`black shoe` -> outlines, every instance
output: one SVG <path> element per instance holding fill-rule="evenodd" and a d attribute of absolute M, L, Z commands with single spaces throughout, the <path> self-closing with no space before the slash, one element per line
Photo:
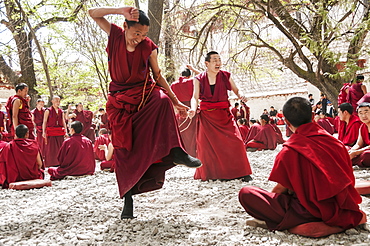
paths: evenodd
<path fill-rule="evenodd" d="M 198 168 L 202 166 L 202 164 L 199 159 L 193 157 L 184 152 L 180 147 L 176 147 L 176 148 L 171 149 L 171 153 L 173 157 L 173 163 L 176 165 L 183 165 L 192 168 Z"/>
<path fill-rule="evenodd" d="M 133 215 L 133 201 L 131 193 L 131 191 L 130 191 L 123 197 L 125 197 L 124 206 L 121 215 L 121 219 L 131 219 L 136 218 Z"/>
<path fill-rule="evenodd" d="M 244 182 L 248 182 L 253 180 L 253 178 L 249 175 L 247 175 L 243 177 L 240 179 Z"/>

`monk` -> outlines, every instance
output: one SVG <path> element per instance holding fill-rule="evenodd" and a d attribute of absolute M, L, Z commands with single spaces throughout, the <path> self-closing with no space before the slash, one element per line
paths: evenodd
<path fill-rule="evenodd" d="M 362 124 L 361 120 L 355 115 L 353 113 L 353 108 L 351 104 L 347 103 L 342 103 L 338 108 L 338 116 L 340 120 L 340 122 L 338 128 L 338 139 L 345 145 L 349 147 L 353 147 L 355 144 L 358 138 L 359 132 L 359 130 Z"/>
<path fill-rule="evenodd" d="M 110 129 L 109 125 L 109 121 L 108 116 L 104 108 L 99 108 L 99 118 L 101 123 L 100 125 L 100 129 L 104 128 L 108 130 L 109 129 Z"/>
<path fill-rule="evenodd" d="M 243 187 L 239 194 L 239 201 L 247 212 L 255 218 L 262 221 L 258 226 L 266 226 L 271 230 L 284 230 L 288 229 L 292 232 L 299 233 L 299 225 L 310 225 L 323 230 L 313 234 L 308 233 L 308 236 L 318 237 L 340 232 L 366 222 L 366 216 L 359 208 L 361 197 L 354 188 L 355 180 L 350 159 L 344 145 L 316 124 L 311 122 L 311 105 L 307 99 L 299 97 L 293 97 L 286 102 L 283 108 L 286 123 L 294 133 L 285 143 L 282 150 L 277 154 L 269 179 L 278 183 L 271 192 L 252 186 Z M 303 233 L 299 235 L 307 235 Z"/>
<path fill-rule="evenodd" d="M 3 181 L 2 188 L 8 188 L 10 183 L 21 181 L 24 181 L 36 179 L 44 179 L 44 168 L 39 147 L 36 140 L 29 139 L 29 131 L 26 125 L 20 124 L 15 128 L 15 136 L 14 140 L 10 141 L 3 149 L 0 156 L 0 176 L 3 175 Z"/>
<path fill-rule="evenodd" d="M 357 75 L 356 77 L 349 88 L 346 90 L 347 94 L 347 102 L 351 104 L 353 108 L 353 112 L 356 112 L 358 101 L 367 93 L 367 89 L 365 85 L 363 84 L 364 78 L 364 76 L 362 75 Z"/>
<path fill-rule="evenodd" d="M 228 98 L 228 91 L 232 90 L 240 100 L 246 101 L 245 96 L 240 96 L 239 91 L 229 73 L 220 69 L 222 64 L 220 55 L 214 51 L 210 51 L 205 58 L 205 63 L 207 70 L 201 73 L 194 78 L 194 91 L 191 103 L 191 110 L 189 110 L 189 117 L 193 119 L 198 109 L 199 99 L 200 101 L 200 111 L 198 115 L 197 144 L 197 156 L 204 165 L 197 169 L 194 176 L 195 179 L 208 180 L 220 179 L 225 180 L 240 178 L 247 182 L 252 179 L 250 175 L 252 172 L 246 153 L 243 141 L 233 116 L 230 111 L 230 104 Z"/>
<path fill-rule="evenodd" d="M 238 127 L 240 131 L 242 139 L 244 144 L 246 144 L 247 136 L 248 138 L 249 129 L 249 125 L 247 125 L 246 119 L 242 118 L 241 118 L 237 120 Z"/>
<path fill-rule="evenodd" d="M 157 59 L 158 55 L 157 46 L 147 37 L 150 21 L 145 13 L 133 7 L 122 7 L 120 8 L 94 8 L 89 10 L 89 14 L 93 19 L 109 36 L 107 51 L 110 75 L 112 80 L 109 86 L 110 93 L 106 107 L 112 133 L 112 143 L 114 147 L 115 170 L 121 199 L 125 196 L 125 202 L 121 216 L 122 220 L 133 218 L 133 202 L 132 195 L 159 189 L 164 185 L 165 171 L 173 167 L 177 164 L 195 168 L 201 166 L 201 162 L 197 159 L 190 156 L 183 150 L 180 135 L 173 108 L 174 107 L 184 116 L 188 107 L 184 105 L 178 100 L 161 74 Z M 107 21 L 104 16 L 112 14 L 120 14 L 126 18 L 122 28 Z M 154 77 L 154 81 L 150 75 L 150 69 Z"/>
<path fill-rule="evenodd" d="M 0 154 L 1 156 L 1 152 L 4 147 L 9 143 L 5 141 L 3 141 L 3 136 L 4 135 L 0 134 Z M 0 184 L 1 186 L 4 182 L 5 178 L 5 174 L 1 172 L 4 172 L 4 170 L 2 170 L 1 165 L 0 163 Z"/>
<path fill-rule="evenodd" d="M 44 117 L 45 110 L 44 105 L 44 100 L 42 99 L 38 99 L 37 101 L 36 108 L 31 111 L 32 115 L 32 119 L 35 124 L 36 132 L 36 139 L 39 145 L 40 149 L 43 159 L 45 158 L 45 154 L 44 151 L 45 145 L 44 140 L 42 135 L 43 131 L 42 129 Z"/>
<path fill-rule="evenodd" d="M 45 144 L 45 166 L 48 167 L 60 165 L 58 161 L 57 156 L 62 145 L 65 137 L 68 137 L 67 133 L 67 129 L 64 117 L 63 110 L 59 108 L 60 104 L 60 96 L 53 96 L 52 101 L 52 106 L 46 109 L 44 114 L 43 127 L 43 137 Z"/>
<path fill-rule="evenodd" d="M 239 109 L 239 104 L 237 101 L 234 105 L 234 106 L 231 110 L 231 112 L 233 116 L 235 121 L 241 117 L 241 115 Z"/>
<path fill-rule="evenodd" d="M 94 127 L 92 127 L 92 123 L 94 116 L 92 111 L 88 110 L 84 110 L 83 105 L 82 103 L 78 103 L 77 105 L 76 103 L 76 108 L 73 112 L 73 113 L 68 116 L 72 121 L 79 121 L 84 125 L 84 129 L 82 133 L 80 133 L 90 139 L 94 144 L 95 140 L 95 134 Z"/>
<path fill-rule="evenodd" d="M 246 119 L 246 123 L 248 123 L 249 125 L 250 115 L 250 107 L 246 105 L 246 103 L 242 101 L 241 100 L 240 113 L 240 118 L 242 118 Z"/>
<path fill-rule="evenodd" d="M 274 130 L 277 136 L 277 142 L 278 144 L 282 144 L 286 141 L 283 138 L 282 133 L 280 129 L 277 125 L 278 124 L 275 124 L 274 120 L 270 120 L 270 124 Z"/>
<path fill-rule="evenodd" d="M 95 171 L 95 162 L 92 143 L 89 139 L 81 134 L 83 129 L 83 125 L 80 121 L 75 121 L 71 123 L 69 131 L 70 137 L 64 141 L 57 156 L 59 167 L 50 167 L 47 172 L 51 175 L 50 180 L 57 180 L 62 179 L 66 176 L 74 176 L 93 175 Z"/>
<path fill-rule="evenodd" d="M 315 122 L 324 129 L 330 134 L 333 135 L 335 131 L 334 128 L 334 127 L 325 117 L 325 115 L 321 110 L 318 115 L 317 113 L 314 117 Z"/>
<path fill-rule="evenodd" d="M 180 102 L 189 107 L 193 92 L 193 80 L 191 77 L 192 70 L 196 75 L 200 73 L 198 70 L 194 69 L 191 65 L 187 65 L 187 67 L 183 72 L 182 70 L 181 76 L 178 80 L 171 84 L 171 88 L 174 93 L 177 97 Z M 176 113 L 176 118 L 178 122 L 180 130 L 181 136 L 184 146 L 184 147 L 188 154 L 194 157 L 196 156 L 196 124 L 197 118 L 190 119 L 187 117 L 183 117 L 178 113 Z"/>
<path fill-rule="evenodd" d="M 95 159 L 102 161 L 106 160 L 105 155 L 105 151 L 100 149 L 99 148 L 100 145 L 104 145 L 108 146 L 108 145 L 110 142 L 108 134 L 108 130 L 104 128 L 101 128 L 99 131 L 99 137 L 96 138 L 94 145 L 94 153 Z"/>
<path fill-rule="evenodd" d="M 104 160 L 100 163 L 101 170 L 104 170 L 109 169 L 110 172 L 114 172 L 115 167 L 114 154 L 114 148 L 112 143 L 111 141 L 107 144 L 100 145 L 98 146 L 99 150 L 103 151 L 105 156 L 104 155 Z M 109 134 L 109 141 L 111 138 L 111 134 Z"/>
<path fill-rule="evenodd" d="M 364 102 L 359 105 L 357 112 L 360 119 L 363 124 L 360 127 L 356 143 L 349 151 L 350 158 L 352 159 L 352 164 L 362 167 L 370 167 L 370 139 L 369 135 L 370 131 L 370 103 Z"/>
<path fill-rule="evenodd" d="M 261 124 L 258 123 L 255 119 L 251 119 L 249 122 L 250 127 L 247 138 L 246 138 L 245 142 L 247 143 L 253 139 L 254 139 L 254 138 L 262 128 Z"/>
<path fill-rule="evenodd" d="M 272 150 L 276 149 L 278 142 L 278 135 L 274 128 L 273 128 L 271 124 L 269 124 L 270 120 L 268 115 L 261 115 L 260 117 L 261 129 L 252 140 L 249 141 L 246 145 L 247 150 L 253 151 L 258 150 L 268 150 L 268 149 Z"/>
<path fill-rule="evenodd" d="M 28 85 L 24 83 L 20 83 L 15 87 L 16 95 L 9 97 L 5 107 L 8 115 L 9 123 L 8 131 L 11 137 L 14 137 L 14 132 L 16 127 L 20 124 L 26 125 L 29 131 L 29 139 L 36 139 L 34 132 L 34 123 L 32 119 L 32 115 L 29 107 L 29 103 L 27 99 L 28 93 Z"/>

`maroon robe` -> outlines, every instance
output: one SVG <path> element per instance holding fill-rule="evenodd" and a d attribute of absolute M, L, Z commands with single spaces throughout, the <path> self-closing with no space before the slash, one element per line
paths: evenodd
<path fill-rule="evenodd" d="M 284 145 L 283 149 L 276 157 L 269 179 L 278 183 L 290 190 L 289 194 L 276 194 L 252 187 L 244 187 L 239 194 L 240 202 L 249 214 L 258 219 L 265 220 L 270 230 L 282 230 L 291 228 L 301 224 L 316 221 L 323 221 L 326 225 L 339 227 L 344 230 L 357 226 L 363 217 L 358 205 L 362 199 L 354 188 L 355 180 L 348 152 L 342 143 L 330 135 L 315 123 L 308 123 L 298 127 L 296 131 Z"/>
<path fill-rule="evenodd" d="M 355 145 L 358 138 L 359 130 L 362 124 L 362 123 L 358 117 L 354 115 L 351 115 L 349 121 L 348 126 L 345 121 L 340 121 L 339 125 L 338 134 L 338 138 L 344 145 L 352 147 Z"/>
<path fill-rule="evenodd" d="M 238 118 L 237 113 L 238 115 L 239 109 L 235 107 L 234 106 L 231 110 L 231 112 L 234 118 L 234 120 L 237 120 Z"/>
<path fill-rule="evenodd" d="M 240 125 L 238 126 L 241 134 L 242 139 L 244 144 L 246 144 L 246 142 L 248 135 L 249 131 L 249 127 L 245 125 Z"/>
<path fill-rule="evenodd" d="M 276 149 L 278 142 L 278 135 L 271 124 L 267 124 L 263 126 L 262 125 L 261 129 L 252 140 L 247 143 L 246 147 L 249 148 L 255 148 L 255 146 L 253 142 L 262 143 L 261 147 L 259 144 L 258 149 L 263 149 L 267 150 L 268 149 L 272 150 Z"/>
<path fill-rule="evenodd" d="M 94 144 L 95 140 L 95 131 L 93 127 L 92 126 L 92 122 L 94 115 L 93 117 L 93 112 L 86 110 L 78 111 L 77 109 L 72 112 L 77 115 L 76 116 L 76 117 L 71 119 L 74 121 L 80 121 L 83 125 L 83 131 L 80 133 L 90 139 Z"/>
<path fill-rule="evenodd" d="M 197 116 L 193 117 L 193 119 L 185 118 L 176 113 L 176 117 L 180 129 L 181 137 L 184 147 L 188 154 L 194 157 L 196 156 L 196 126 Z M 180 77 L 179 80 L 171 84 L 171 88 L 177 97 L 180 102 L 190 107 L 190 102 L 192 97 L 193 91 L 193 79 L 187 79 L 184 77 Z"/>
<path fill-rule="evenodd" d="M 347 98 L 348 104 L 349 102 L 352 106 L 355 114 L 357 115 L 357 110 L 356 112 L 357 106 L 357 104 L 360 99 L 364 96 L 364 94 L 361 87 L 364 84 L 360 83 L 355 83 L 350 86 L 348 90 Z"/>
<path fill-rule="evenodd" d="M 0 111 L 0 132 L 2 132 L 3 131 L 5 126 L 4 125 L 5 113 L 2 111 Z"/>
<path fill-rule="evenodd" d="M 250 142 L 258 133 L 262 128 L 261 124 L 255 123 L 250 127 L 249 131 L 246 141 L 246 143 Z"/>
<path fill-rule="evenodd" d="M 334 127 L 325 117 L 324 119 L 320 118 L 317 122 L 317 124 L 327 131 L 329 134 L 333 135 L 334 133 Z"/>
<path fill-rule="evenodd" d="M 129 190 L 136 194 L 159 189 L 164 185 L 165 171 L 174 166 L 170 149 L 177 147 L 182 147 L 180 136 L 172 104 L 165 92 L 153 84 L 149 74 L 149 67 L 148 60 L 153 50 L 158 48 L 148 37 L 137 45 L 134 52 L 127 52 L 124 30 L 116 25 L 112 24 L 107 48 L 110 74 L 112 81 L 109 87 L 110 93 L 106 107 L 112 132 L 112 143 L 114 147 L 115 170 L 121 199 Z"/>
<path fill-rule="evenodd" d="M 100 125 L 100 129 L 104 128 L 108 130 L 110 129 L 108 116 L 107 113 L 105 113 L 101 115 L 100 118 L 101 123 Z"/>
<path fill-rule="evenodd" d="M 370 167 L 370 150 L 365 150 L 359 155 L 352 159 L 352 164 L 355 165 L 362 167 Z M 366 124 L 362 124 L 360 127 L 360 129 L 359 133 L 360 133 L 364 143 L 364 146 L 361 147 L 364 147 L 369 146 L 370 144 L 370 132 L 369 134 L 368 128 Z"/>
<path fill-rule="evenodd" d="M 8 188 L 10 183 L 21 181 L 31 180 L 36 179 L 44 179 L 44 173 L 43 169 L 39 169 L 37 162 L 37 156 L 39 152 L 39 147 L 36 140 L 26 139 L 14 139 L 8 143 L 2 150 L 0 157 L 0 173 L 4 175 L 3 188 Z"/>
<path fill-rule="evenodd" d="M 362 104 L 360 103 L 366 102 L 370 103 L 370 92 L 366 93 L 357 103 L 357 105 Z"/>
<path fill-rule="evenodd" d="M 200 106 L 200 111 L 198 115 L 197 144 L 197 158 L 200 159 L 203 165 L 199 168 L 197 168 L 194 177 L 196 179 L 206 180 L 213 179 L 233 179 L 249 175 L 252 173 L 241 136 L 233 117 L 230 111 L 227 91 L 231 90 L 230 79 L 230 73 L 225 71 L 219 71 L 216 77 L 216 81 L 213 95 L 212 95 L 207 73 L 203 72 L 196 77 L 200 83 L 200 93 L 199 97 L 201 101 Z"/>
<path fill-rule="evenodd" d="M 276 124 L 272 123 L 269 124 L 273 127 L 273 128 L 275 131 L 277 135 L 277 142 L 278 144 L 282 144 L 286 141 L 283 138 L 282 133 L 280 129 Z"/>
<path fill-rule="evenodd" d="M 48 169 L 49 174 L 51 175 L 50 180 L 56 180 L 64 178 L 66 176 L 75 176 L 90 175 L 94 174 L 95 170 L 95 162 L 92 143 L 88 138 L 80 134 L 74 134 L 69 138 L 64 141 L 62 147 L 61 147 L 57 157 L 59 163 L 59 167 L 52 167 Z"/>
<path fill-rule="evenodd" d="M 12 113 L 13 108 L 13 104 L 16 99 L 20 99 L 21 101 L 20 107 L 18 113 L 18 124 L 23 124 L 27 126 L 29 131 L 29 138 L 32 139 L 36 139 L 34 132 L 34 124 L 32 120 L 32 116 L 29 107 L 27 100 L 17 95 L 16 95 L 9 97 L 5 107 L 7 111 L 9 123 L 9 127 L 7 129 L 10 135 L 10 136 L 14 137 L 14 128 L 12 120 L 13 112 Z"/>
<path fill-rule="evenodd" d="M 63 113 L 62 109 L 58 108 L 58 114 L 53 107 L 48 108 L 49 114 L 46 125 L 46 131 L 47 143 L 45 146 L 45 166 L 48 167 L 55 166 L 59 165 L 58 161 L 57 156 L 62 145 L 66 134 L 63 123 Z"/>
<path fill-rule="evenodd" d="M 250 107 L 246 106 L 248 105 L 243 106 L 243 104 L 240 108 L 240 110 L 241 118 L 245 118 L 247 123 L 249 124 L 250 116 Z M 243 108 L 245 108 L 246 114 L 243 109 Z"/>
<path fill-rule="evenodd" d="M 99 149 L 99 145 L 104 145 L 108 146 L 108 145 L 110 142 L 108 134 L 103 134 L 96 138 L 94 145 L 94 153 L 95 159 L 102 161 L 106 160 L 105 155 L 105 151 Z"/>
<path fill-rule="evenodd" d="M 348 93 L 345 91 L 352 85 L 349 83 L 344 83 L 341 89 L 340 90 L 339 94 L 337 100 L 338 98 L 338 106 L 342 104 L 343 103 L 349 102 L 347 101 L 347 97 Z"/>
<path fill-rule="evenodd" d="M 36 126 L 36 139 L 39 145 L 41 153 L 43 158 L 45 157 L 44 148 L 45 150 L 45 145 L 44 140 L 42 136 L 42 132 L 43 132 L 42 128 L 45 110 L 45 108 L 43 108 L 40 110 L 39 110 L 36 108 L 31 111 L 34 117 L 34 122 Z"/>
<path fill-rule="evenodd" d="M 2 170 L 2 164 L 0 164 L 0 185 L 2 185 L 5 179 L 5 174 L 1 172 L 4 172 L 4 170 Z M 0 155 L 1 157 L 1 152 L 4 147 L 8 144 L 8 142 L 0 140 Z"/>
<path fill-rule="evenodd" d="M 286 125 L 286 137 L 290 137 L 293 133 L 291 129 Z"/>

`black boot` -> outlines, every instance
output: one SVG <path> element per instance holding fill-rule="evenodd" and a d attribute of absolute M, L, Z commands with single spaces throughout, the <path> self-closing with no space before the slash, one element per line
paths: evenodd
<path fill-rule="evenodd" d="M 172 149 L 171 148 L 170 154 L 172 155 L 173 159 L 173 163 L 176 165 L 183 165 L 192 168 L 197 168 L 201 166 L 202 164 L 199 159 L 193 157 L 184 152 L 181 147 L 176 147 Z"/>
<path fill-rule="evenodd" d="M 133 201 L 132 194 L 131 190 L 127 192 L 124 197 L 125 198 L 124 205 L 121 215 L 121 219 L 130 219 L 134 218 L 133 213 Z"/>

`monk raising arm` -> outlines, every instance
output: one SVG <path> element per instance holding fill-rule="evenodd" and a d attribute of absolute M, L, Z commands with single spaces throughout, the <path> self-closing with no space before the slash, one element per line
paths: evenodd
<path fill-rule="evenodd" d="M 111 23 L 107 21 L 104 17 L 106 15 L 114 14 L 123 15 L 127 20 L 132 21 L 137 21 L 139 17 L 139 10 L 133 7 L 122 7 L 118 8 L 110 7 L 105 7 L 103 8 L 92 8 L 88 10 L 89 14 L 102 30 L 104 30 L 109 36 L 111 27 Z"/>
<path fill-rule="evenodd" d="M 171 89 L 167 82 L 163 77 L 160 72 L 160 69 L 158 65 L 157 56 L 157 49 L 156 49 L 152 51 L 152 53 L 149 58 L 149 63 L 152 70 L 153 76 L 157 83 L 167 91 L 167 94 L 171 100 L 174 106 L 179 112 L 181 116 L 182 116 L 186 115 L 186 111 L 188 107 L 180 102 L 175 95 Z"/>

